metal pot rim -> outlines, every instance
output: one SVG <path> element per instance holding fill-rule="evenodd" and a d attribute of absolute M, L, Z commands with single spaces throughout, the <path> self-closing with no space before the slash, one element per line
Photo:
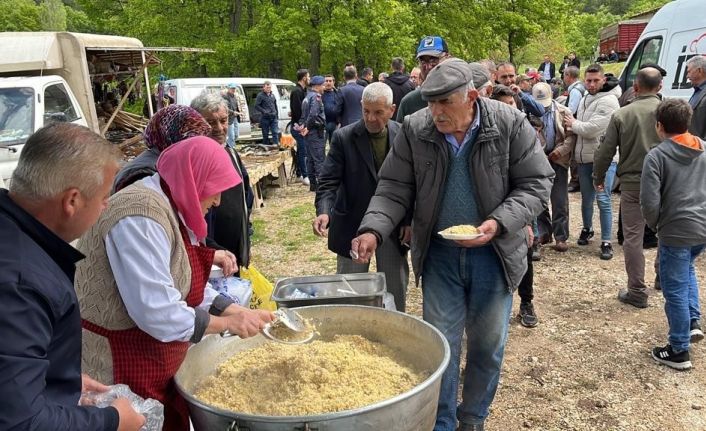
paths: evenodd
<path fill-rule="evenodd" d="M 446 338 L 439 330 L 429 323 L 415 316 L 397 311 L 387 310 L 381 308 L 358 305 L 345 305 L 334 304 L 330 305 L 321 305 L 298 307 L 299 310 L 310 308 L 355 308 L 375 309 L 383 313 L 394 313 L 410 318 L 415 319 L 432 330 L 441 341 L 444 347 L 444 355 L 442 361 L 434 372 L 420 384 L 408 391 L 391 398 L 372 404 L 355 409 L 317 415 L 303 416 L 270 416 L 246 414 L 219 408 L 202 402 L 194 396 L 183 390 L 175 376 L 176 387 L 179 393 L 186 399 L 204 410 L 224 416 L 251 422 L 289 423 L 294 422 L 310 423 L 321 422 L 357 415 L 361 413 L 377 410 L 399 402 L 415 395 L 430 386 L 434 381 L 438 380 L 446 369 L 450 360 L 450 348 Z"/>

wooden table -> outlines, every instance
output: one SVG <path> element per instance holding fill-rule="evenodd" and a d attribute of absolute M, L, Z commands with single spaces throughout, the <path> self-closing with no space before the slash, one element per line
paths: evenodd
<path fill-rule="evenodd" d="M 254 198 L 253 209 L 257 209 L 264 206 L 264 199 L 263 190 L 267 181 L 271 181 L 281 187 L 285 187 L 288 183 L 288 179 L 287 170 L 291 162 L 291 151 L 285 150 L 262 155 L 241 155 L 241 157 L 250 177 L 250 183 L 254 193 Z"/>

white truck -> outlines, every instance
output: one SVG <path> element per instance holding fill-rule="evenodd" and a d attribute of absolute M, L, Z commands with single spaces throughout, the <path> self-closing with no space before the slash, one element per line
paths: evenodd
<path fill-rule="evenodd" d="M 15 167 L 25 141 L 35 131 L 45 125 L 57 121 L 77 123 L 88 127 L 98 133 L 104 134 L 109 122 L 103 122 L 98 118 L 94 96 L 94 87 L 105 81 L 124 75 L 139 78 L 134 81 L 132 89 L 142 74 L 148 83 L 147 66 L 159 63 L 152 53 L 154 48 L 145 48 L 139 39 L 125 37 L 61 32 L 2 32 L 0 36 L 0 176 L 6 183 Z M 149 86 L 145 84 L 146 96 L 149 99 Z"/>

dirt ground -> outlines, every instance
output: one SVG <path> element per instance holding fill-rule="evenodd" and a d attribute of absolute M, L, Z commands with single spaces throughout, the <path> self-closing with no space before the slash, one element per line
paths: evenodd
<path fill-rule="evenodd" d="M 486 425 L 487 430 L 645 430 L 678 431 L 706 430 L 706 342 L 691 348 L 692 371 L 680 372 L 659 365 L 649 356 L 651 347 L 666 344 L 667 326 L 661 293 L 653 289 L 655 249 L 646 251 L 646 279 L 650 288 L 649 308 L 640 310 L 621 304 L 617 299 L 617 290 L 627 284 L 622 251 L 614 238 L 615 257 L 607 262 L 598 258 L 599 240 L 595 239 L 586 247 L 577 247 L 575 240 L 581 227 L 579 194 L 570 194 L 572 236 L 568 253 L 558 253 L 547 247 L 542 249 L 542 261 L 535 263 L 535 305 L 540 322 L 536 328 L 527 329 L 512 321 L 499 388 Z M 264 207 L 254 214 L 255 231 L 252 262 L 272 281 L 285 276 L 335 274 L 335 256 L 326 249 L 326 240 L 313 236 L 310 223 L 314 216 L 313 194 L 300 184 L 293 184 L 283 189 L 271 189 Z M 410 282 L 408 312 L 421 317 L 421 290 Z M 705 283 L 706 267 L 702 258 L 696 266 L 700 285 Z M 594 228 L 599 236 L 598 209 L 594 213 Z M 519 301 L 515 295 L 513 314 L 517 313 Z M 618 196 L 614 194 L 616 212 Z M 706 300 L 702 288 L 701 301 Z"/>

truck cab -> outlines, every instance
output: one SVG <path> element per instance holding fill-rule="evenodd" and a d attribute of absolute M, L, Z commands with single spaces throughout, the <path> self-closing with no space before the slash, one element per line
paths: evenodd
<path fill-rule="evenodd" d="M 17 77 L 0 78 L 0 176 L 7 183 L 16 164 L 21 150 L 29 136 L 35 131 L 44 126 L 54 122 L 68 122 L 88 126 L 85 116 L 76 98 L 63 78 L 55 75 L 47 76 Z"/>

